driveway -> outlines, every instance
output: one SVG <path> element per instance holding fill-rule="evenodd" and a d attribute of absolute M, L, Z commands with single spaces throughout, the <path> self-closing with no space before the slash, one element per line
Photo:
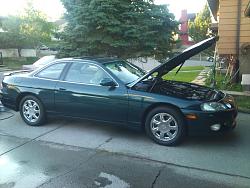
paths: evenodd
<path fill-rule="evenodd" d="M 24 124 L 18 113 L 11 111 L 0 113 L 0 127 L 0 187 L 109 187 L 184 187 L 229 187 L 250 187 L 250 138 L 249 136 L 250 128 L 249 124 L 250 118 L 249 114 L 240 113 L 238 119 L 238 126 L 235 131 L 221 137 L 193 137 L 187 138 L 183 144 L 177 147 L 168 147 L 157 145 L 145 136 L 143 132 L 136 132 L 128 129 L 80 120 L 52 119 L 45 126 L 37 127 L 31 127 Z"/>

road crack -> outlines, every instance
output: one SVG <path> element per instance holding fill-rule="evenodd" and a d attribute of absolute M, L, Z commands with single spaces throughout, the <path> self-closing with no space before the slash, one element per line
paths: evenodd
<path fill-rule="evenodd" d="M 152 183 L 151 188 L 154 188 L 156 182 L 158 178 L 161 174 L 162 171 L 164 170 L 165 166 L 159 170 L 155 177 L 153 182 Z"/>
<path fill-rule="evenodd" d="M 34 138 L 30 139 L 27 139 L 29 140 L 11 149 L 0 154 L 0 157 L 6 154 L 7 153 L 8 153 L 27 144 L 32 142 L 41 137 L 58 129 L 66 125 L 67 124 L 63 124 L 63 125 L 58 126 L 55 128 L 40 135 Z M 15 137 L 17 136 L 7 135 L 1 135 L 4 136 Z M 21 138 L 24 139 L 26 138 Z M 19 138 L 18 136 L 17 138 Z"/>
<path fill-rule="evenodd" d="M 111 137 L 109 138 L 95 148 L 96 150 L 103 146 L 105 144 L 110 142 L 113 138 Z"/>
<path fill-rule="evenodd" d="M 73 167 L 71 168 L 67 171 L 61 173 L 55 176 L 44 182 L 38 186 L 36 187 L 39 188 L 40 188 L 50 183 L 56 179 L 57 179 L 68 174 L 69 174 L 74 171 L 81 168 L 81 166 L 89 161 L 97 155 L 100 153 L 98 152 L 96 152 L 88 158 L 86 160 L 82 161 Z"/>

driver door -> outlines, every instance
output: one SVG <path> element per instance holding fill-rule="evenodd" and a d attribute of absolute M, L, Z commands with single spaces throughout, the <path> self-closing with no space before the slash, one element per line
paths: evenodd
<path fill-rule="evenodd" d="M 128 95 L 127 90 L 125 86 L 120 86 L 117 84 L 113 87 L 105 86 L 101 86 L 100 83 L 103 79 L 108 78 L 112 78 L 116 84 L 114 79 L 98 65 L 90 63 L 84 62 L 73 62 L 65 76 L 64 80 L 59 82 L 56 86 L 55 102 L 56 110 L 60 113 L 66 116 L 70 116 L 105 121 L 120 123 L 127 123 L 128 103 Z"/>

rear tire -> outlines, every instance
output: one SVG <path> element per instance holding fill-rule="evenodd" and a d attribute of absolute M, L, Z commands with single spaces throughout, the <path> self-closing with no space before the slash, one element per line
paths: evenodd
<path fill-rule="evenodd" d="M 30 95 L 23 97 L 22 99 L 19 106 L 20 114 L 25 123 L 31 126 L 38 126 L 42 125 L 45 121 L 46 117 L 44 108 L 41 102 L 37 97 Z"/>
<path fill-rule="evenodd" d="M 180 112 L 173 108 L 169 107 L 157 107 L 148 113 L 145 123 L 145 129 L 148 136 L 157 143 L 161 145 L 169 146 L 173 146 L 179 144 L 184 138 L 186 134 L 186 127 L 183 116 Z"/>

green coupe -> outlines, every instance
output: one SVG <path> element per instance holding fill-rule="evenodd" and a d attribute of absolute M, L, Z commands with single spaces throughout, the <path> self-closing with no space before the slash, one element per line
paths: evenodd
<path fill-rule="evenodd" d="M 42 125 L 45 121 L 47 116 L 55 116 L 55 115 L 93 120 L 107 122 L 117 125 L 126 126 L 139 129 L 144 129 L 148 136 L 158 143 L 164 145 L 175 145 L 181 142 L 186 134 L 191 134 L 218 133 L 233 129 L 236 125 L 237 108 L 232 97 L 220 91 L 210 88 L 189 83 L 165 80 L 161 78 L 170 71 L 178 66 L 182 66 L 185 61 L 194 55 L 209 47 L 215 43 L 218 38 L 214 37 L 203 41 L 185 50 L 178 55 L 147 73 L 134 65 L 123 60 L 115 58 L 86 57 L 78 58 L 68 58 L 55 60 L 46 66 L 32 72 L 23 74 L 17 73 L 6 75 L 2 83 L 2 88 L 0 93 L 2 104 L 7 107 L 20 112 L 22 118 L 28 125 L 35 126 Z"/>

